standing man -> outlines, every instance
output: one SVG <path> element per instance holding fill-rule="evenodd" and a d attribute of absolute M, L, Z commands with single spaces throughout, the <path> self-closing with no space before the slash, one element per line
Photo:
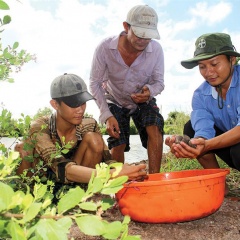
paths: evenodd
<path fill-rule="evenodd" d="M 164 121 L 162 116 L 159 112 L 155 97 L 163 91 L 164 87 L 164 57 L 162 48 L 160 44 L 152 39 L 161 39 L 157 30 L 158 18 L 157 13 L 150 7 L 146 5 L 137 5 L 128 12 L 126 21 L 123 22 L 124 31 L 117 36 L 106 38 L 100 43 L 96 49 L 93 59 L 90 80 L 90 90 L 95 99 L 100 110 L 100 119 L 101 123 L 106 123 L 107 131 L 110 137 L 108 139 L 108 145 L 111 150 L 112 158 L 120 162 L 124 162 L 124 151 L 130 151 L 129 141 L 130 133 L 130 118 L 132 117 L 135 125 L 139 132 L 143 147 L 147 148 L 149 164 L 149 173 L 156 173 L 160 171 L 163 145 L 163 131 Z"/>
<path fill-rule="evenodd" d="M 74 182 L 79 183 L 88 183 L 93 172 L 95 172 L 95 166 L 103 161 L 108 162 L 111 158 L 103 139 L 98 125 L 95 119 L 91 118 L 84 118 L 86 106 L 86 102 L 94 98 L 87 90 L 87 87 L 84 81 L 78 76 L 74 74 L 65 74 L 55 78 L 52 83 L 50 88 L 51 98 L 50 103 L 55 111 L 51 116 L 43 116 L 32 122 L 30 129 L 29 137 L 26 141 L 31 147 L 31 151 L 26 151 L 22 143 L 17 144 L 15 150 L 19 151 L 22 161 L 17 171 L 20 175 L 24 170 L 28 170 L 35 174 L 40 174 L 36 166 L 41 160 L 56 181 L 65 184 Z M 143 180 L 146 176 L 145 165 L 133 166 L 125 164 L 119 174 L 128 176 L 129 180 Z M 67 143 L 71 145 L 68 152 L 59 154 L 57 146 L 61 148 Z M 34 162 L 27 161 L 25 157 L 30 156 L 34 157 Z M 116 169 L 111 169 L 112 174 Z"/>
<path fill-rule="evenodd" d="M 171 151 L 179 158 L 196 158 L 204 168 L 220 168 L 216 159 L 216 155 L 222 159 L 229 167 L 240 170 L 240 65 L 236 65 L 236 57 L 240 57 L 240 53 L 236 52 L 229 35 L 224 33 L 211 33 L 200 36 L 196 41 L 195 46 L 196 46 L 193 58 L 181 62 L 182 66 L 188 69 L 198 66 L 200 73 L 205 80 L 194 92 L 192 100 L 192 106 L 191 121 L 184 126 L 184 133 L 193 139 L 189 141 L 197 147 L 193 148 L 182 142 L 179 144 L 175 143 L 176 136 L 167 138 L 165 142 L 171 147 Z"/>

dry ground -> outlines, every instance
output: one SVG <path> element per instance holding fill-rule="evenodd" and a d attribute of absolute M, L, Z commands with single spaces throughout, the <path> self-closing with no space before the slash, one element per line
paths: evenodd
<path fill-rule="evenodd" d="M 211 215 L 201 219 L 193 221 L 180 223 L 168 224 L 154 224 L 140 223 L 132 221 L 129 225 L 129 235 L 141 235 L 141 239 L 146 240 L 240 240 L 240 223 L 239 219 L 240 209 L 240 190 L 232 190 L 229 194 L 224 200 L 223 204 L 218 211 Z M 81 233 L 80 233 L 77 227 L 73 226 L 71 230 L 70 236 L 77 240 L 99 240 L 102 238 L 96 237 L 85 236 Z M 123 217 L 120 212 L 117 208 L 112 209 L 105 213 L 104 219 L 111 221 L 119 220 L 122 221 Z"/>

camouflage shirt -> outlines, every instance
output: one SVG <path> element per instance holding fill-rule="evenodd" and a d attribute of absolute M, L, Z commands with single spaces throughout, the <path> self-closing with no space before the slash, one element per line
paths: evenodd
<path fill-rule="evenodd" d="M 43 160 L 44 164 L 50 167 L 50 168 L 56 176 L 56 181 L 60 181 L 63 176 L 59 176 L 58 165 L 61 163 L 66 163 L 65 168 L 66 168 L 71 164 L 77 164 L 72 160 L 76 151 L 80 143 L 85 134 L 89 132 L 96 132 L 101 134 L 100 129 L 95 119 L 91 118 L 83 118 L 82 123 L 76 126 L 76 133 L 77 141 L 69 150 L 66 154 L 61 153 L 57 148 L 56 144 L 62 147 L 62 144 L 57 132 L 56 125 L 56 117 L 54 113 L 50 116 L 44 116 L 39 118 L 32 123 L 30 129 L 30 136 L 31 144 L 34 150 L 34 167 L 39 160 Z M 105 148 L 103 154 L 103 161 L 108 162 L 111 158 L 109 150 L 105 143 Z M 64 183 L 70 182 L 65 178 Z"/>

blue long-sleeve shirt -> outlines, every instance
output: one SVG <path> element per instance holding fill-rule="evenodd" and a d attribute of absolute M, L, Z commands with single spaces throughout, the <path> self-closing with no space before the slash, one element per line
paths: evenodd
<path fill-rule="evenodd" d="M 192 107 L 191 120 L 192 126 L 195 132 L 195 137 L 202 137 L 208 139 L 215 137 L 215 133 L 214 126 L 215 124 L 221 131 L 225 132 L 235 127 L 240 125 L 240 65 L 236 65 L 234 68 L 233 76 L 231 80 L 231 83 L 226 95 L 226 99 L 223 102 L 223 107 L 221 110 L 218 106 L 218 94 L 214 87 L 210 86 L 207 82 L 202 83 L 195 91 L 193 95 L 192 102 Z"/>

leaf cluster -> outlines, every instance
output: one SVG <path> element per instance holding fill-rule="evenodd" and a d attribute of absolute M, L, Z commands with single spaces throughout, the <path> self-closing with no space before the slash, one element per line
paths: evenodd
<path fill-rule="evenodd" d="M 164 125 L 164 130 L 165 134 L 171 135 L 173 134 L 177 134 L 181 135 L 183 134 L 183 130 L 184 124 L 190 120 L 190 115 L 184 112 L 180 111 L 173 111 L 168 114 L 168 118 L 165 120 Z"/>
<path fill-rule="evenodd" d="M 4 81 L 13 82 L 14 80 L 10 76 L 10 75 L 13 71 L 17 72 L 21 71 L 21 67 L 26 63 L 32 60 L 36 60 L 36 56 L 29 53 L 25 50 L 18 50 L 19 44 L 18 42 L 14 42 L 13 45 L 9 45 L 6 47 L 3 46 L 1 42 L 0 43 L 0 81 Z M 8 15 L 4 15 L 4 16 L 0 18 L 0 33 L 4 31 L 5 30 L 1 28 L 10 23 L 12 18 Z M 1 0 L 0 1 L 0 10 L 9 10 L 9 7 L 7 3 Z"/>
<path fill-rule="evenodd" d="M 32 118 L 30 116 L 22 114 L 20 118 L 16 120 L 17 119 L 13 119 L 12 114 L 11 112 L 6 109 L 3 108 L 1 113 L 0 114 L 0 137 L 16 137 L 14 138 L 22 137 L 27 135 Z"/>
<path fill-rule="evenodd" d="M 57 204 L 52 204 L 53 195 L 50 186 L 54 185 L 50 181 L 46 184 L 38 183 L 34 185 L 32 192 L 29 187 L 25 192 L 20 190 L 15 190 L 11 185 L 6 183 L 12 171 L 16 166 L 19 153 L 13 152 L 7 158 L 2 155 L 0 157 L 0 189 L 1 193 L 0 198 L 0 236 L 4 239 L 10 238 L 13 239 L 52 239 L 68 239 L 68 234 L 73 223 L 75 223 L 84 234 L 94 236 L 101 236 L 105 239 L 140 239 L 139 236 L 128 236 L 128 224 L 131 220 L 127 215 L 123 221 L 108 222 L 102 218 L 102 213 L 114 205 L 114 200 L 109 196 L 114 194 L 121 189 L 123 185 L 127 180 L 126 176 L 115 178 L 110 178 L 110 168 L 115 167 L 118 173 L 121 169 L 122 164 L 109 165 L 102 163 L 96 166 L 96 176 L 93 174 L 86 191 L 78 186 L 67 191 L 60 199 Z M 97 193 L 102 194 L 103 198 L 99 201 L 95 202 L 90 198 Z"/>
<path fill-rule="evenodd" d="M 130 121 L 130 135 L 137 135 L 138 133 L 138 131 L 132 119 Z M 100 125 L 100 130 L 102 135 L 108 135 L 106 127 L 106 124 L 100 124 L 99 127 Z"/>

